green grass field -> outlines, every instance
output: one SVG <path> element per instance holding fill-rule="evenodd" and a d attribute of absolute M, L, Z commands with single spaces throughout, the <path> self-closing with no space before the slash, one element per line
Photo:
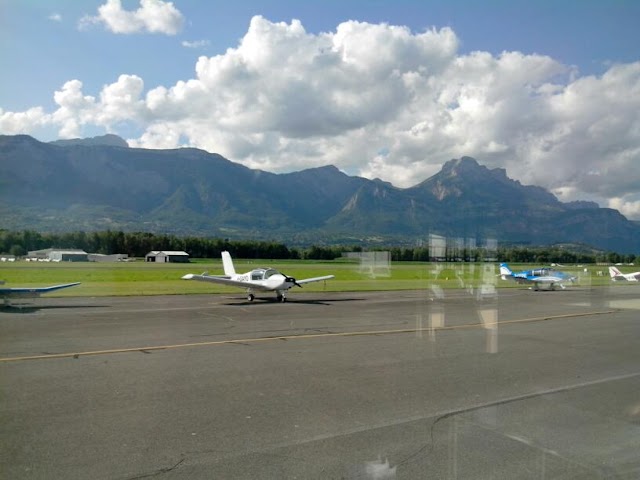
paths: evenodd
<path fill-rule="evenodd" d="M 51 294 L 50 296 L 110 296 L 188 294 L 242 292 L 241 289 L 200 282 L 181 280 L 183 274 L 208 272 L 212 274 L 222 274 L 221 260 L 196 260 L 186 264 L 156 264 L 139 261 L 122 263 L 40 263 L 22 262 L 0 263 L 0 280 L 6 281 L 6 286 L 23 287 L 35 287 L 74 282 L 82 282 L 79 286 Z M 236 271 L 245 272 L 257 267 L 272 267 L 298 279 L 329 274 L 334 274 L 336 279 L 304 285 L 304 292 L 329 291 L 377 291 L 426 289 L 435 284 L 444 289 L 477 287 L 483 284 L 492 283 L 499 288 L 512 288 L 516 285 L 498 278 L 498 264 L 392 262 L 389 269 L 376 271 L 364 270 L 356 263 L 341 261 L 326 261 L 234 260 Z M 606 266 L 588 265 L 586 273 L 583 266 L 562 267 L 563 271 L 579 276 L 581 285 L 604 285 L 610 282 Z M 536 267 L 532 265 L 512 264 L 511 267 L 514 271 Z M 622 272 L 628 271 L 622 266 Z"/>

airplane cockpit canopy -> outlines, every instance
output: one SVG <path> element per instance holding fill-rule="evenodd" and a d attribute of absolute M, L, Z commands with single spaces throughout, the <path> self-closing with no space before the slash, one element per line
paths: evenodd
<path fill-rule="evenodd" d="M 279 272 L 272 268 L 260 268 L 252 270 L 251 275 L 251 280 L 254 281 L 265 280 L 275 274 L 279 274 Z"/>
<path fill-rule="evenodd" d="M 553 276 L 563 278 L 569 278 L 572 276 L 557 269 L 546 267 L 535 269 L 536 270 L 531 270 L 529 274 L 530 276 L 539 277 Z"/>
<path fill-rule="evenodd" d="M 549 268 L 543 267 L 545 268 L 536 269 L 532 271 L 532 275 L 535 276 L 547 276 L 554 273 L 554 270 Z"/>

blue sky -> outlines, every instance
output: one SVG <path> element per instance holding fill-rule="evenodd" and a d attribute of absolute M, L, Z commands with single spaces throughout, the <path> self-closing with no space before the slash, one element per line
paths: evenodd
<path fill-rule="evenodd" d="M 449 159 L 469 154 L 490 167 L 503 167 L 511 178 L 550 189 L 563 200 L 589 199 L 620 210 L 630 218 L 640 218 L 640 28 L 640 1 L 456 1 L 448 2 L 397 0 L 256 1 L 68 0 L 0 0 L 0 53 L 4 64 L 0 94 L 0 134 L 28 133 L 41 140 L 116 133 L 136 147 L 157 148 L 192 146 L 220 153 L 247 166 L 280 172 L 333 163 L 350 174 L 382 178 L 404 188 L 433 175 Z"/>
<path fill-rule="evenodd" d="M 93 92 L 123 73 L 139 74 L 149 86 L 172 84 L 191 75 L 198 55 L 218 55 L 235 46 L 244 35 L 253 16 L 261 15 L 274 22 L 301 20 L 307 31 L 314 33 L 333 31 L 339 23 L 348 20 L 405 25 L 417 32 L 430 27 L 452 27 L 459 37 L 461 54 L 479 49 L 497 54 L 505 50 L 548 55 L 565 64 L 577 66 L 582 74 L 601 73 L 609 63 L 638 61 L 640 46 L 640 2 L 632 0 L 624 1 L 472 1 L 382 0 L 361 1 L 339 0 L 310 1 L 290 0 L 271 1 L 267 0 L 214 1 L 186 0 L 172 2 L 186 18 L 185 28 L 175 36 L 152 34 L 115 35 L 102 28 L 79 31 L 76 23 L 85 15 L 95 15 L 103 1 L 73 0 L 0 0 L 1 57 L 12 67 L 4 71 L 0 96 L 0 106 L 6 110 L 25 109 L 35 105 L 53 105 L 52 93 L 70 78 L 79 78 Z M 210 42 L 198 48 L 185 48 L 180 43 L 185 40 Z M 122 0 L 123 9 L 132 10 L 139 8 L 139 0 Z M 50 19 L 57 14 L 60 20 Z"/>

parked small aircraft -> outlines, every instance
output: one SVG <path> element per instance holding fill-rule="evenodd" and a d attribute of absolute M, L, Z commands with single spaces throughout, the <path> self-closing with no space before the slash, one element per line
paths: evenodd
<path fill-rule="evenodd" d="M 35 288 L 23 287 L 15 287 L 11 288 L 7 287 L 0 287 L 0 296 L 3 300 L 5 305 L 9 306 L 12 299 L 21 298 L 33 298 L 38 297 L 42 294 L 49 293 L 58 290 L 78 285 L 80 282 L 44 287 Z M 4 285 L 4 281 L 0 281 L 0 285 Z"/>
<path fill-rule="evenodd" d="M 537 291 L 541 285 L 549 285 L 549 290 L 555 290 L 555 286 L 559 285 L 562 289 L 566 288 L 564 283 L 569 282 L 574 283 L 577 279 L 576 277 L 554 269 L 546 267 L 518 272 L 513 272 L 506 263 L 500 263 L 500 274 L 503 280 L 515 281 L 519 284 L 528 284 L 533 285 L 533 289 Z"/>
<path fill-rule="evenodd" d="M 619 269 L 614 266 L 610 266 L 609 269 L 610 276 L 613 281 L 632 281 L 636 282 L 640 281 L 640 271 L 626 274 L 623 274 Z"/>
<path fill-rule="evenodd" d="M 299 280 L 284 274 L 272 268 L 258 268 L 246 273 L 240 274 L 236 273 L 231 256 L 227 250 L 221 253 L 225 275 L 210 275 L 206 272 L 200 275 L 194 274 L 185 274 L 182 279 L 203 281 L 245 288 L 247 292 L 247 297 L 249 301 L 253 301 L 255 297 L 253 292 L 260 291 L 275 291 L 277 301 L 286 302 L 285 292 L 294 286 L 302 287 L 303 284 L 308 283 L 326 280 L 334 278 L 334 275 L 329 275 Z"/>

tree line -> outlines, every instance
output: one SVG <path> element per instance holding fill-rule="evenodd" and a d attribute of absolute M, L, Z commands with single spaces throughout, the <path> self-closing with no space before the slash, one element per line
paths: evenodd
<path fill-rule="evenodd" d="M 42 233 L 30 230 L 14 231 L 0 230 L 0 252 L 18 257 L 25 256 L 30 251 L 52 248 L 69 249 L 80 249 L 90 253 L 110 254 L 125 253 L 132 257 L 144 257 L 149 251 L 158 250 L 185 251 L 193 258 L 218 258 L 221 252 L 227 250 L 236 258 L 332 260 L 342 257 L 345 252 L 389 251 L 391 261 L 488 261 L 547 264 L 552 263 L 633 263 L 637 258 L 635 254 L 624 255 L 612 252 L 574 251 L 561 247 L 503 246 L 489 252 L 483 248 L 471 249 L 445 248 L 438 258 L 432 258 L 428 246 L 409 247 L 383 246 L 365 248 L 359 245 L 314 245 L 303 248 L 290 247 L 278 241 L 235 240 L 137 232 L 110 231 L 54 233 Z"/>

